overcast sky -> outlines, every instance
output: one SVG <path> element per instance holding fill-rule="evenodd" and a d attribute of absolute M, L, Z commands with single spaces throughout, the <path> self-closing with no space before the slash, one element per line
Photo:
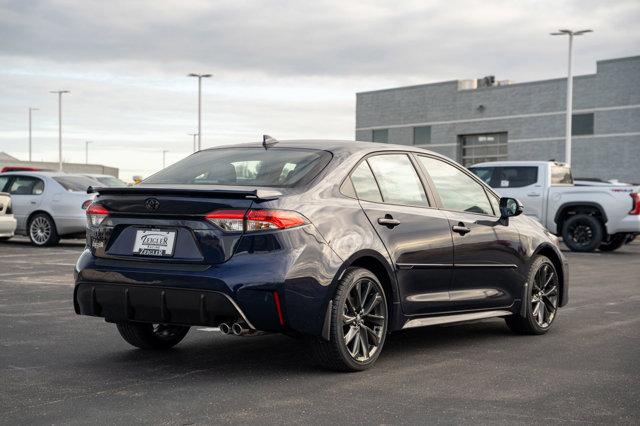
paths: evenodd
<path fill-rule="evenodd" d="M 374 89 L 490 75 L 522 82 L 566 75 L 566 39 L 547 35 L 558 28 L 593 28 L 596 32 L 579 38 L 575 46 L 575 69 L 578 74 L 594 73 L 596 60 L 640 54 L 640 1 L 512 1 L 317 1 L 101 0 L 0 0 L 0 149 L 25 160 L 27 156 L 28 106 L 37 107 L 33 124 L 33 160 L 57 161 L 57 97 L 48 91 L 62 89 L 72 91 L 64 97 L 64 161 L 84 162 L 84 140 L 92 140 L 89 161 L 119 167 L 123 178 L 128 179 L 134 174 L 148 175 L 162 166 L 162 150 L 169 150 L 167 162 L 174 162 L 191 152 L 192 138 L 186 134 L 197 131 L 197 79 L 185 77 L 188 72 L 209 72 L 215 76 L 203 83 L 203 146 L 258 140 L 264 132 L 281 139 L 302 138 L 354 139 L 355 92 Z"/>

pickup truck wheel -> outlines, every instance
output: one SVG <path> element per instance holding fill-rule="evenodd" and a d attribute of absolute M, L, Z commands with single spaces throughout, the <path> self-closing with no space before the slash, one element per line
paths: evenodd
<path fill-rule="evenodd" d="M 603 228 L 601 223 L 596 217 L 586 214 L 578 214 L 569 218 L 564 222 L 562 235 L 564 242 L 572 251 L 581 252 L 588 252 L 593 251 L 600 246 L 603 236 Z"/>
<path fill-rule="evenodd" d="M 123 339 L 132 345 L 142 349 L 161 350 L 168 349 L 178 344 L 185 337 L 188 332 L 190 327 L 186 326 L 178 326 L 159 324 L 131 323 L 118 323 L 117 328 Z"/>
<path fill-rule="evenodd" d="M 525 304 L 524 311 L 524 316 L 517 313 L 505 318 L 506 323 L 511 330 L 517 334 L 534 335 L 541 335 L 548 331 L 556 317 L 558 308 L 560 291 L 560 283 L 556 269 L 552 262 L 546 256 L 536 256 L 532 262 L 527 276 L 528 290 L 523 302 Z"/>
<path fill-rule="evenodd" d="M 614 251 L 618 249 L 624 245 L 627 241 L 628 235 L 626 234 L 616 234 L 611 236 L 606 240 L 601 243 L 599 247 L 599 250 L 607 252 Z"/>

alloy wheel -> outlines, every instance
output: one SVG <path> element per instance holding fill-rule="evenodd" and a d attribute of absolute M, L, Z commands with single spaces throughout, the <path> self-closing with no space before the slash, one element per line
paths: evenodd
<path fill-rule="evenodd" d="M 31 238 L 36 244 L 41 245 L 46 244 L 51 236 L 52 230 L 51 224 L 46 218 L 42 216 L 37 216 L 31 223 L 30 230 L 30 234 Z"/>
<path fill-rule="evenodd" d="M 372 358 L 379 348 L 386 330 L 386 308 L 383 302 L 382 290 L 373 282 L 367 279 L 361 279 L 354 284 L 349 291 L 344 306 L 342 320 L 343 340 L 347 350 L 353 359 L 358 362 L 366 362 Z"/>
<path fill-rule="evenodd" d="M 558 306 L 559 296 L 559 281 L 556 273 L 550 264 L 544 262 L 538 270 L 535 275 L 532 288 L 531 309 L 532 315 L 538 326 L 542 328 L 548 328 L 551 324 L 555 317 Z"/>

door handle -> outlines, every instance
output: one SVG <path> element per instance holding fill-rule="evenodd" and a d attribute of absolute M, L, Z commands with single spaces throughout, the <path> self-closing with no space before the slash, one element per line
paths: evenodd
<path fill-rule="evenodd" d="M 37 203 L 34 201 L 30 201 L 30 204 L 34 205 Z"/>
<path fill-rule="evenodd" d="M 377 219 L 378 224 L 385 226 L 386 226 L 390 229 L 394 228 L 394 227 L 399 225 L 401 222 L 398 220 L 393 218 L 390 214 L 386 214 L 385 217 Z"/>
<path fill-rule="evenodd" d="M 533 197 L 537 197 L 541 195 L 540 193 L 534 192 L 530 192 L 532 193 L 527 193 L 527 196 Z"/>
<path fill-rule="evenodd" d="M 461 235 L 465 235 L 465 234 L 470 232 L 471 230 L 467 227 L 464 225 L 465 224 L 461 222 L 457 225 L 452 226 L 453 233 L 454 232 L 458 233 Z"/>

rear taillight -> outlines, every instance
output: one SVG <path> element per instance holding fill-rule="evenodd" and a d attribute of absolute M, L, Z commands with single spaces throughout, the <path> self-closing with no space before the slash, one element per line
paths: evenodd
<path fill-rule="evenodd" d="M 85 210 L 87 209 L 90 204 L 91 206 L 92 200 L 87 200 L 83 202 L 81 206 L 82 209 Z"/>
<path fill-rule="evenodd" d="M 631 193 L 630 195 L 632 198 L 633 202 L 633 206 L 632 210 L 628 213 L 631 215 L 640 215 L 640 194 L 638 193 Z"/>
<path fill-rule="evenodd" d="M 88 224 L 89 227 L 98 227 L 107 216 L 109 212 L 106 208 L 98 204 L 92 203 L 87 207 L 86 212 Z"/>
<path fill-rule="evenodd" d="M 247 211 L 239 210 L 220 210 L 211 212 L 205 216 L 207 220 L 227 232 L 239 232 L 243 231 L 250 232 L 269 230 L 285 229 L 302 225 L 308 222 L 301 214 L 293 211 L 281 210 L 262 210 L 252 209 Z"/>

